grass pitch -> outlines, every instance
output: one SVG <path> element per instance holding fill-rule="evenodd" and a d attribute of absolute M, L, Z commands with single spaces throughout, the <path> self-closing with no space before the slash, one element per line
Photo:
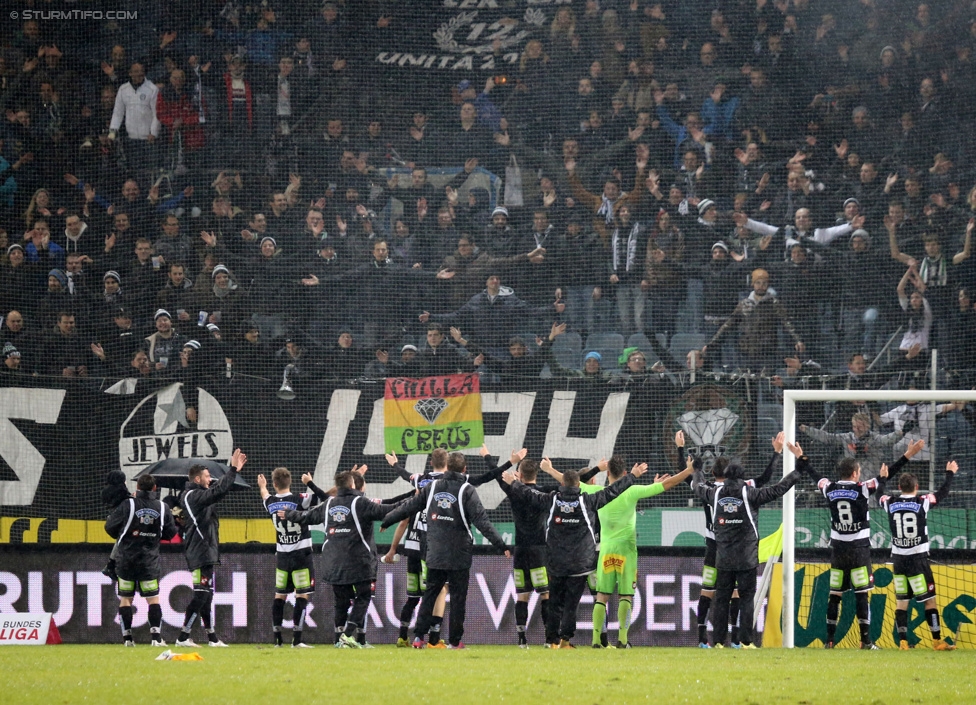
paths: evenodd
<path fill-rule="evenodd" d="M 435 702 L 441 704 L 489 702 L 538 703 L 556 702 L 618 705 L 622 703 L 795 703 L 835 705 L 839 703 L 973 703 L 976 699 L 972 679 L 972 651 L 938 653 L 924 650 L 865 652 L 855 650 L 769 649 L 749 652 L 666 648 L 548 650 L 538 647 L 524 651 L 515 647 L 475 646 L 462 652 L 403 649 L 382 645 L 373 650 L 339 650 L 321 645 L 313 650 L 274 649 L 268 646 L 240 645 L 224 649 L 201 648 L 202 662 L 155 662 L 162 649 L 141 645 L 132 650 L 110 645 L 65 645 L 49 647 L 1 647 L 0 654 L 0 703 L 266 703 L 345 702 L 350 704 Z"/>

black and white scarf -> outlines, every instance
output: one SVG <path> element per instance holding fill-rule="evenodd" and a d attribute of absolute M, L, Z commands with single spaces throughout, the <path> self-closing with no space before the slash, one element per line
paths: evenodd
<path fill-rule="evenodd" d="M 640 224 L 635 222 L 631 229 L 627 239 L 626 250 L 626 260 L 625 271 L 630 272 L 635 263 L 637 254 Z M 620 245 L 620 235 L 621 227 L 616 227 L 612 236 L 612 246 L 613 268 L 615 272 L 620 271 L 621 258 Z"/>
<path fill-rule="evenodd" d="M 924 257 L 919 269 L 919 275 L 922 281 L 927 285 L 935 285 L 943 287 L 947 285 L 947 275 L 946 258 L 940 254 L 939 259 L 933 259 L 928 257 Z"/>
<path fill-rule="evenodd" d="M 614 218 L 614 202 L 609 199 L 605 196 L 601 196 L 601 203 L 600 207 L 597 211 L 597 215 L 603 216 L 606 225 L 611 225 Z"/>

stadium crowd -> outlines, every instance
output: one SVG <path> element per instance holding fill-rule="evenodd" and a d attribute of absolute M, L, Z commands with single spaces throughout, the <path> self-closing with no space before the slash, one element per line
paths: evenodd
<path fill-rule="evenodd" d="M 378 377 L 482 370 L 486 375 L 538 377 L 542 371 L 629 384 L 698 365 L 765 370 L 779 386 L 813 369 L 862 369 L 892 337 L 889 369 L 925 370 L 935 348 L 942 368 L 976 370 L 971 246 L 976 206 L 973 133 L 975 16 L 967 2 L 812 3 L 807 0 L 712 1 L 600 0 L 546 4 L 546 23 L 533 26 L 511 71 L 394 87 L 393 71 L 372 58 L 392 33 L 423 22 L 423 4 L 388 2 L 230 2 L 164 3 L 136 24 L 101 22 L 97 27 L 5 18 L 0 66 L 0 309 L 4 372 L 48 375 L 207 378 L 231 373 L 279 378 L 287 364 L 293 379 Z M 519 22 L 524 5 L 513 1 L 510 22 Z"/>

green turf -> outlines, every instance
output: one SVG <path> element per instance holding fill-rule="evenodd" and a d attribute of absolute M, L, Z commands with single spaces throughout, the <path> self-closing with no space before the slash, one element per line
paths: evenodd
<path fill-rule="evenodd" d="M 398 649 L 384 645 L 368 651 L 337 650 L 327 646 L 301 651 L 248 645 L 221 649 L 198 648 L 204 662 L 157 662 L 152 659 L 163 650 L 140 645 L 134 649 L 103 645 L 68 645 L 47 647 L 0 647 L 0 703 L 219 703 L 328 702 L 347 704 L 433 702 L 444 704 L 485 702 L 618 704 L 636 702 L 673 703 L 819 703 L 839 705 L 850 703 L 940 703 L 975 702 L 972 680 L 972 652 L 890 651 L 878 652 L 768 649 L 753 651 L 641 648 L 626 650 L 520 650 L 515 647 L 472 647 L 463 652 Z"/>

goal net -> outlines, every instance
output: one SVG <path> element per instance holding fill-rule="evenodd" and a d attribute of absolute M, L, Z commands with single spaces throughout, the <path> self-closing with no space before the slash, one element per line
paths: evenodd
<path fill-rule="evenodd" d="M 963 648 L 976 645 L 972 611 L 976 605 L 976 574 L 972 568 L 973 549 L 970 470 L 974 450 L 956 439 L 939 418 L 939 414 L 953 410 L 944 405 L 976 398 L 974 391 L 862 391 L 790 390 L 784 391 L 784 428 L 788 442 L 799 443 L 812 460 L 817 476 L 836 480 L 836 460 L 848 455 L 862 462 L 862 479 L 876 476 L 882 461 L 890 466 L 914 437 L 925 439 L 926 447 L 901 470 L 916 475 L 920 493 L 934 492 L 942 485 L 947 461 L 956 460 L 960 467 L 949 495 L 932 507 L 927 520 L 931 561 L 943 634 Z M 783 551 L 781 572 L 773 576 L 764 644 L 791 647 L 821 647 L 826 640 L 826 613 L 830 587 L 830 514 L 822 495 L 804 476 L 783 500 Z M 888 519 L 878 508 L 876 498 L 871 501 L 871 553 L 874 587 L 870 595 L 870 638 L 880 646 L 894 648 L 898 645 L 894 622 L 895 598 L 890 550 L 891 536 Z M 889 410 L 878 416 L 906 414 L 922 422 L 898 424 L 905 437 L 867 431 L 862 438 L 820 432 L 802 423 L 806 407 L 827 402 L 839 404 L 873 402 Z M 840 647 L 858 647 L 860 640 L 852 590 L 843 596 L 834 642 Z M 908 608 L 909 645 L 931 646 L 924 605 L 912 599 Z M 784 475 L 796 468 L 794 455 L 784 452 Z M 885 494 L 898 493 L 897 476 L 889 477 Z M 912 527 L 896 527 L 895 531 L 909 532 Z M 842 431 L 847 420 L 842 418 L 837 430 Z"/>

